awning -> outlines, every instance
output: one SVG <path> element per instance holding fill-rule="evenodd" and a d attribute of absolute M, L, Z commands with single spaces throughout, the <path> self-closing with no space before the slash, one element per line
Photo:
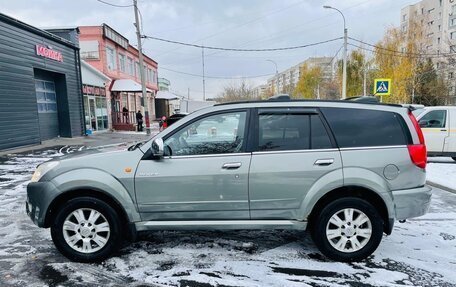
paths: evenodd
<path fill-rule="evenodd" d="M 136 82 L 130 79 L 117 79 L 119 80 L 115 80 L 113 85 L 111 89 L 111 91 L 122 92 L 142 92 L 142 86 Z M 149 89 L 146 89 L 147 92 L 153 92 Z"/>
<path fill-rule="evenodd" d="M 168 91 L 158 91 L 156 95 L 155 99 L 159 99 L 172 100 L 180 99 L 181 97 L 174 94 Z"/>

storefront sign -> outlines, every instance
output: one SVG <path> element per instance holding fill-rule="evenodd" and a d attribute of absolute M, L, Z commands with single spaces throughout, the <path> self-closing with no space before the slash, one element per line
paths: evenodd
<path fill-rule="evenodd" d="M 36 47 L 36 53 L 39 57 L 40 56 L 54 60 L 61 62 L 63 62 L 63 57 L 61 52 L 57 51 L 40 44 L 37 44 Z"/>
<path fill-rule="evenodd" d="M 83 93 L 86 94 L 100 96 L 104 96 L 106 95 L 105 88 L 97 87 L 95 86 L 83 85 Z"/>

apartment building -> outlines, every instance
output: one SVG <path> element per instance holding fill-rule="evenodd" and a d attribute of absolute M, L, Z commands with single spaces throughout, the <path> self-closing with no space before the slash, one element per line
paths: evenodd
<path fill-rule="evenodd" d="M 81 58 L 110 79 L 107 84 L 106 98 L 107 102 L 107 111 L 110 116 L 109 121 L 111 127 L 118 130 L 134 130 L 136 122 L 135 114 L 139 109 L 144 114 L 141 103 L 143 100 L 149 111 L 149 119 L 144 120 L 155 120 L 155 103 L 154 98 L 158 89 L 157 62 L 144 54 L 144 70 L 145 74 L 147 95 L 146 99 L 142 99 L 142 92 L 139 59 L 139 53 L 136 47 L 132 46 L 126 38 L 105 23 L 99 26 L 84 26 L 78 27 L 80 32 L 79 41 Z"/>
<path fill-rule="evenodd" d="M 403 33 L 407 33 L 413 27 L 413 23 L 422 24 L 424 28 L 423 43 L 422 42 L 424 52 L 429 54 L 442 55 L 433 57 L 433 61 L 438 72 L 449 78 L 449 93 L 455 104 L 456 102 L 456 57 L 450 57 L 446 55 L 449 53 L 456 53 L 456 0 L 423 0 L 415 4 L 407 6 L 401 9 L 401 21 L 400 28 Z"/>
<path fill-rule="evenodd" d="M 337 61 L 332 57 L 311 57 L 306 60 L 279 73 L 273 77 L 268 79 L 267 86 L 269 90 L 275 94 L 287 92 L 290 90 L 294 89 L 298 82 L 301 74 L 301 67 L 306 65 L 310 68 L 316 67 L 320 67 L 322 70 L 324 80 L 331 80 L 335 77 Z"/>

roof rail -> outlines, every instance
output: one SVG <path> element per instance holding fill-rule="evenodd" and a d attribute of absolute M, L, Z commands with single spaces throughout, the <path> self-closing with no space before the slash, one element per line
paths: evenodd
<path fill-rule="evenodd" d="M 232 102 L 218 103 L 213 106 L 217 106 L 232 105 L 237 104 L 260 103 L 283 102 L 313 102 L 332 103 L 351 104 L 355 103 L 358 104 L 375 105 L 386 106 L 399 107 L 403 107 L 403 106 L 399 104 L 395 104 L 376 102 L 351 101 L 349 100 L 334 100 L 302 99 L 278 99 L 274 100 L 252 100 L 238 101 Z"/>

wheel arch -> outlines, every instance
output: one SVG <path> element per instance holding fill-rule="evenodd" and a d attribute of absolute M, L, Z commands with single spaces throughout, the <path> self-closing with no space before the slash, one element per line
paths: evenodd
<path fill-rule="evenodd" d="M 312 208 L 310 213 L 307 219 L 309 223 L 308 227 L 311 228 L 315 218 L 318 214 L 326 205 L 335 200 L 346 197 L 356 197 L 365 200 L 374 206 L 378 211 L 380 215 L 383 220 L 383 229 L 386 234 L 391 234 L 393 226 L 394 220 L 391 219 L 389 215 L 389 211 L 384 199 L 381 195 L 371 189 L 361 186 L 349 185 L 351 186 L 344 186 L 336 188 L 328 192 L 318 199 Z"/>
<path fill-rule="evenodd" d="M 127 228 L 128 232 L 128 238 L 126 239 L 133 240 L 136 238 L 136 231 L 134 228 L 134 224 L 130 224 L 130 220 L 128 215 L 126 211 L 123 207 L 121 203 L 114 197 L 103 191 L 95 188 L 75 188 L 62 193 L 53 199 L 46 211 L 43 227 L 47 228 L 51 226 L 53 220 L 58 212 L 63 206 L 67 201 L 80 197 L 92 197 L 100 200 L 104 202 L 113 208 L 119 216 L 121 226 Z"/>

